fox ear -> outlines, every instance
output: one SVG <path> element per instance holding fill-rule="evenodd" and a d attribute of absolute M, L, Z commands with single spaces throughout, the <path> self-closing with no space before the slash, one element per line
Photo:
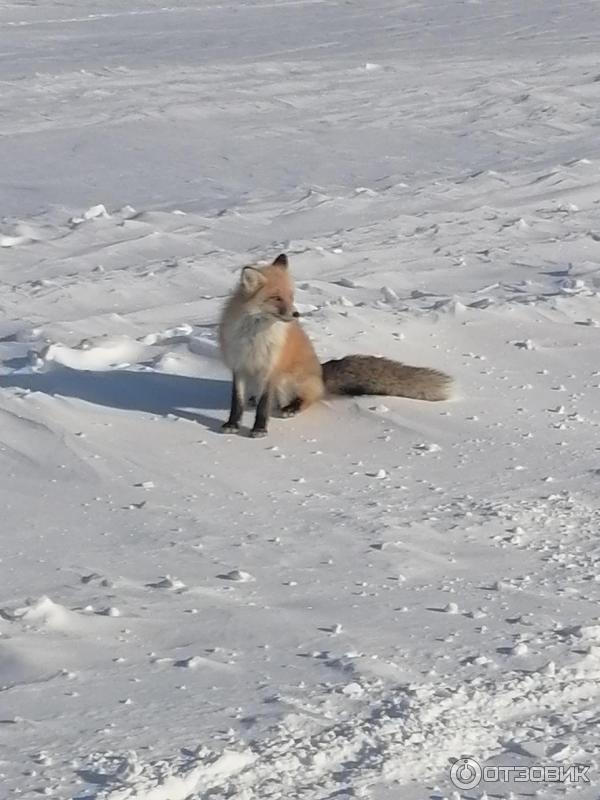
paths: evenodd
<path fill-rule="evenodd" d="M 288 259 L 286 254 L 282 253 L 273 261 L 273 265 L 286 269 L 287 269 L 288 265 Z"/>
<path fill-rule="evenodd" d="M 265 278 L 260 271 L 252 267 L 244 267 L 241 276 L 241 285 L 246 293 L 254 293 L 266 283 Z"/>

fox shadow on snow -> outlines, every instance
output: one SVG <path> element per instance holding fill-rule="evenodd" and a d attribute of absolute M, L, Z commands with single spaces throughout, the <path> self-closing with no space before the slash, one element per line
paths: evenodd
<path fill-rule="evenodd" d="M 92 403 L 116 409 L 138 411 L 164 416 L 170 414 L 201 423 L 211 430 L 218 430 L 226 417 L 218 418 L 204 414 L 205 410 L 226 411 L 229 407 L 231 387 L 230 381 L 208 378 L 192 377 L 151 372 L 138 372 L 123 370 L 95 372 L 74 370 L 66 367 L 57 367 L 46 373 L 0 375 L 0 388 L 18 388 L 46 394 L 77 398 Z"/>

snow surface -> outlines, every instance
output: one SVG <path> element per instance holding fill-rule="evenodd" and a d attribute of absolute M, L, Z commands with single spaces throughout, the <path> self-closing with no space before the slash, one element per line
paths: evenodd
<path fill-rule="evenodd" d="M 598 38 L 600 5 L 592 0 L 339 0 L 172 0 L 168 7 L 154 0 L 13 1 L 0 8 L 1 257 L 0 320 L 0 796 L 118 800 L 394 798 L 524 797 L 597 799 L 600 776 L 600 529 L 599 479 L 600 171 Z M 218 434 L 228 409 L 229 383 L 214 342 L 220 307 L 241 266 L 284 251 L 289 253 L 305 324 L 323 358 L 364 351 L 443 369 L 457 379 L 457 399 L 440 405 L 380 397 L 330 400 L 293 420 L 273 420 L 267 440 Z M 486 784 L 460 795 L 449 782 L 450 764 L 465 754 L 491 765 L 591 764 L 590 785 Z"/>

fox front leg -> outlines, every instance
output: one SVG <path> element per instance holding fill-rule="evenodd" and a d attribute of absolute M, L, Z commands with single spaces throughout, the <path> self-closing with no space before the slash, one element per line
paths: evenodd
<path fill-rule="evenodd" d="M 253 438 L 265 437 L 267 433 L 267 424 L 271 407 L 271 396 L 269 387 L 266 387 L 258 402 L 255 420 L 253 428 L 250 434 Z"/>
<path fill-rule="evenodd" d="M 239 431 L 239 425 L 244 409 L 244 394 L 243 385 L 234 372 L 232 381 L 231 404 L 229 419 L 222 427 L 222 431 L 228 433 Z"/>

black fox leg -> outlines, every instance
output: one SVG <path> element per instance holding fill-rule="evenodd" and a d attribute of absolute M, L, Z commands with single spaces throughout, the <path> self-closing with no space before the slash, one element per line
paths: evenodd
<path fill-rule="evenodd" d="M 301 397 L 296 397 L 286 405 L 282 407 L 281 412 L 283 417 L 290 417 L 294 416 L 301 410 L 303 401 Z"/>
<path fill-rule="evenodd" d="M 271 400 L 270 391 L 268 387 L 267 387 L 261 396 L 258 402 L 254 426 L 251 432 L 251 436 L 256 438 L 258 437 L 265 436 L 267 432 L 267 424 L 270 412 Z"/>
<path fill-rule="evenodd" d="M 244 409 L 243 392 L 243 388 L 237 376 L 234 373 L 232 382 L 231 403 L 230 413 L 228 421 L 222 427 L 223 432 L 233 432 L 239 430 L 239 425 Z"/>

